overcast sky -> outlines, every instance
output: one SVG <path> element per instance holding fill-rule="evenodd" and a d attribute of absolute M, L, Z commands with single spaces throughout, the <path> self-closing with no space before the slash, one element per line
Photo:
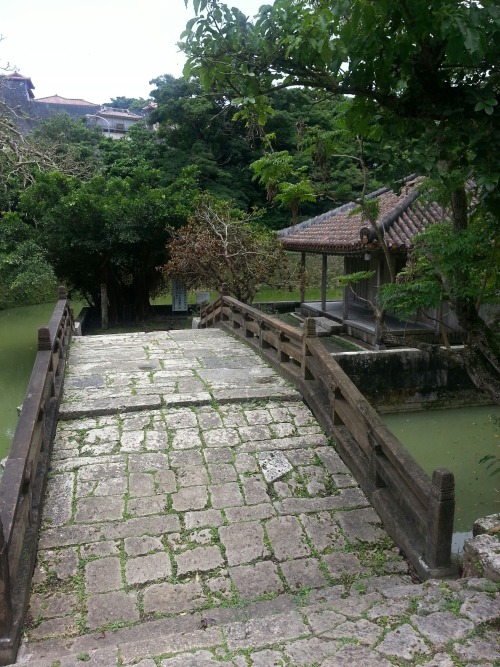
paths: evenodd
<path fill-rule="evenodd" d="M 70 98 L 81 98 L 94 103 L 102 103 L 120 95 L 147 98 L 151 89 L 150 80 L 163 74 L 181 76 L 184 60 L 176 45 L 187 21 L 194 15 L 192 4 L 186 9 L 183 0 L 84 0 L 3 0 L 0 23 L 0 33 L 4 38 L 0 45 L 0 66 L 4 67 L 8 63 L 33 81 L 36 98 L 57 95 Z M 252 17 L 265 0 L 228 0 L 227 4 L 237 7 Z"/>

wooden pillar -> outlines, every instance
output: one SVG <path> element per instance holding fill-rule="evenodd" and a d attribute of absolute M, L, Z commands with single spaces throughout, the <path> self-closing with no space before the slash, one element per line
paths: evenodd
<path fill-rule="evenodd" d="M 326 309 L 326 301 L 327 279 L 327 254 L 322 254 L 322 268 L 321 291 L 321 308 L 324 312 Z"/>
<path fill-rule="evenodd" d="M 348 319 L 348 309 L 349 311 L 348 305 L 349 301 L 350 285 L 343 285 L 343 319 L 344 321 Z M 344 275 L 348 275 L 347 264 L 347 258 L 348 257 L 344 256 Z"/>
<path fill-rule="evenodd" d="M 107 330 L 108 328 L 108 304 L 107 287 L 107 283 L 101 283 L 101 309 L 102 329 Z"/>
<path fill-rule="evenodd" d="M 306 253 L 302 251 L 301 255 L 300 270 L 300 300 L 302 304 L 305 300 L 305 273 L 306 257 Z"/>

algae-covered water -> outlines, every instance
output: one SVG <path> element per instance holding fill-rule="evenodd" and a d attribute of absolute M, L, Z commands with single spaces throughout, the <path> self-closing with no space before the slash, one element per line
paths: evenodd
<path fill-rule="evenodd" d="M 47 325 L 49 321 L 55 306 L 55 302 L 45 304 L 1 310 L 0 315 L 0 459 L 7 456 L 17 423 L 17 406 L 21 405 L 24 399 L 35 358 L 37 349 L 37 335 L 38 327 Z"/>
<path fill-rule="evenodd" d="M 483 406 L 477 407 L 381 415 L 383 420 L 425 470 L 430 474 L 435 468 L 446 467 L 455 474 L 456 494 L 455 531 L 453 552 L 460 551 L 465 537 L 471 532 L 474 521 L 480 517 L 500 512 L 500 474 L 492 476 L 486 466 L 479 463 L 480 458 L 493 453 L 500 459 L 500 406 Z"/>

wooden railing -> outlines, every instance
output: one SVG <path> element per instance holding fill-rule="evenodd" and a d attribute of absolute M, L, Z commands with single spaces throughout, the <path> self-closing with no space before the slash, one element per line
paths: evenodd
<path fill-rule="evenodd" d="M 32 373 L 0 484 L 0 664 L 9 664 L 15 660 L 24 618 L 29 598 L 29 593 L 36 555 L 37 537 L 41 519 L 41 511 L 61 395 L 68 344 L 73 331 L 73 316 L 69 306 L 65 288 L 59 288 L 58 300 L 48 326 L 38 328 L 38 349 Z"/>
<path fill-rule="evenodd" d="M 315 322 L 310 317 L 306 319 L 303 332 L 230 297 L 223 290 L 220 299 L 204 311 L 200 323 L 201 327 L 217 325 L 240 337 L 260 352 L 264 358 L 295 384 L 327 434 L 335 439 L 337 449 L 382 519 L 387 531 L 415 568 L 421 578 L 448 576 L 457 572 L 451 563 L 451 546 L 455 502 L 453 474 L 446 469 L 435 470 L 431 479 L 381 420 L 376 412 L 315 335 Z"/>

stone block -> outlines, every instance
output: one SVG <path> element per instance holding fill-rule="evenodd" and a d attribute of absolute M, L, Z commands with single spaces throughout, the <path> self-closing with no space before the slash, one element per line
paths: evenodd
<path fill-rule="evenodd" d="M 211 448 L 228 447 L 233 447 L 239 445 L 240 441 L 240 438 L 237 430 L 230 428 L 221 428 L 219 429 L 214 429 L 203 432 L 203 438 L 207 447 Z"/>
<path fill-rule="evenodd" d="M 235 469 L 233 465 L 229 464 L 209 464 L 208 468 L 212 483 L 216 484 L 228 482 L 233 482 L 237 480 L 237 474 Z"/>
<path fill-rule="evenodd" d="M 267 486 L 259 474 L 249 477 L 242 477 L 241 480 L 246 503 L 252 505 L 263 503 L 270 503 L 270 498 L 267 492 Z"/>
<path fill-rule="evenodd" d="M 472 538 L 465 540 L 464 546 L 463 565 L 466 576 L 471 577 L 484 577 L 495 582 L 500 582 L 500 540 L 491 535 L 484 533 Z"/>
<path fill-rule="evenodd" d="M 207 488 L 204 486 L 193 486 L 182 488 L 171 496 L 173 509 L 177 511 L 185 511 L 203 509 L 206 505 L 208 501 L 208 497 Z"/>
<path fill-rule="evenodd" d="M 296 610 L 263 618 L 254 618 L 246 622 L 232 624 L 228 626 L 226 639 L 230 651 L 252 648 L 261 648 L 309 634 L 309 630 L 304 623 L 300 614 Z"/>
<path fill-rule="evenodd" d="M 206 526 L 213 527 L 221 526 L 223 523 L 222 515 L 219 510 L 210 509 L 194 512 L 186 512 L 184 516 L 185 524 L 187 530 Z"/>
<path fill-rule="evenodd" d="M 229 565 L 237 565 L 244 564 L 259 558 L 267 557 L 269 553 L 264 541 L 264 532 L 262 526 L 258 523 L 242 523 L 219 527 L 219 536 L 225 548 L 227 561 Z"/>
<path fill-rule="evenodd" d="M 122 588 L 123 585 L 122 580 L 120 559 L 116 557 L 107 557 L 89 562 L 85 567 L 85 584 L 87 593 L 101 593 L 111 591 Z"/>
<path fill-rule="evenodd" d="M 206 448 L 203 453 L 205 458 L 205 461 L 210 464 L 227 463 L 233 463 L 233 450 L 228 447 L 220 447 L 218 448 Z"/>
<path fill-rule="evenodd" d="M 169 577 L 172 572 L 171 564 L 169 556 L 164 551 L 151 554 L 127 559 L 125 566 L 125 572 L 126 580 L 129 585 L 141 584 L 160 579 Z"/>
<path fill-rule="evenodd" d="M 310 555 L 310 550 L 307 544 L 299 522 L 296 517 L 287 516 L 272 519 L 266 523 L 266 530 L 275 556 L 280 562 L 291 558 L 299 558 Z"/>
<path fill-rule="evenodd" d="M 155 495 L 153 496 L 148 496 L 137 498 L 131 498 L 127 503 L 127 511 L 130 516 L 137 517 L 159 514 L 166 511 L 166 500 L 164 495 Z"/>
<path fill-rule="evenodd" d="M 436 648 L 445 647 L 448 641 L 464 639 L 473 629 L 474 625 L 471 621 L 462 618 L 458 618 L 450 612 L 436 612 L 426 616 L 421 616 L 413 615 L 410 619 L 414 627 L 432 643 Z"/>
<path fill-rule="evenodd" d="M 304 588 L 319 588 L 329 585 L 320 568 L 319 560 L 312 558 L 306 558 L 304 559 L 290 560 L 281 564 L 281 569 L 288 585 L 292 592 Z"/>
<path fill-rule="evenodd" d="M 202 445 L 198 430 L 196 429 L 180 429 L 175 432 L 172 441 L 172 446 L 174 449 L 181 450 L 197 448 L 201 448 Z"/>
<path fill-rule="evenodd" d="M 110 623 L 125 622 L 134 622 L 139 620 L 139 611 L 137 607 L 137 603 L 136 594 L 132 592 L 127 593 L 124 591 L 116 591 L 98 595 L 94 595 L 88 598 L 88 610 L 87 621 L 90 628 L 96 628 Z"/>
<path fill-rule="evenodd" d="M 101 497 L 82 498 L 78 502 L 75 517 L 76 523 L 89 523 L 118 520 L 123 518 L 124 506 L 124 499 L 119 496 L 109 496 L 104 503 Z"/>
<path fill-rule="evenodd" d="M 218 509 L 243 505 L 244 502 L 238 483 L 234 482 L 227 483 L 209 486 L 212 506 L 213 508 Z"/>
<path fill-rule="evenodd" d="M 203 460 L 201 452 L 193 449 L 194 450 L 174 450 L 169 452 L 170 465 L 175 468 L 183 466 L 190 466 L 201 465 L 203 464 Z"/>
<path fill-rule="evenodd" d="M 203 593 L 200 582 L 190 581 L 189 582 L 177 584 L 166 583 L 154 584 L 145 588 L 144 593 L 144 611 L 147 613 L 159 612 L 164 613 L 176 613 L 193 609 L 203 605 L 206 599 Z"/>
<path fill-rule="evenodd" d="M 132 497 L 145 496 L 150 496 L 154 494 L 155 488 L 155 481 L 152 473 L 130 473 L 129 478 L 129 492 Z"/>
<path fill-rule="evenodd" d="M 215 546 L 209 546 L 207 547 L 199 547 L 183 552 L 175 557 L 177 568 L 177 575 L 180 576 L 188 573 L 201 571 L 202 572 L 209 571 L 221 567 L 224 563 L 219 547 Z"/>
<path fill-rule="evenodd" d="M 204 466 L 193 465 L 191 466 L 187 466 L 179 467 L 176 472 L 177 476 L 177 480 L 180 487 L 199 486 L 207 485 L 209 481 L 207 470 Z"/>
<path fill-rule="evenodd" d="M 261 504 L 249 506 L 231 507 L 223 510 L 229 522 L 236 522 L 253 521 L 271 518 L 277 514 L 271 502 L 266 504 Z"/>
<path fill-rule="evenodd" d="M 378 651 L 392 658 L 398 658 L 411 661 L 420 654 L 429 654 L 429 649 L 421 636 L 408 624 L 404 624 L 396 629 L 387 633 L 383 640 L 377 648 Z"/>
<path fill-rule="evenodd" d="M 240 596 L 249 599 L 272 593 L 279 593 L 283 591 L 283 584 L 278 574 L 278 570 L 276 565 L 269 561 L 264 561 L 249 565 L 243 565 L 230 568 L 230 574 L 236 588 Z"/>
<path fill-rule="evenodd" d="M 146 554 L 155 551 L 163 551 L 163 544 L 160 538 L 146 535 L 141 535 L 143 536 L 125 538 L 124 545 L 126 554 L 133 557 Z"/>
<path fill-rule="evenodd" d="M 385 539 L 387 536 L 386 532 L 381 528 L 381 519 L 373 508 L 368 508 L 358 509 L 346 512 L 336 514 L 338 523 L 351 541 L 359 541 L 373 544 Z"/>

